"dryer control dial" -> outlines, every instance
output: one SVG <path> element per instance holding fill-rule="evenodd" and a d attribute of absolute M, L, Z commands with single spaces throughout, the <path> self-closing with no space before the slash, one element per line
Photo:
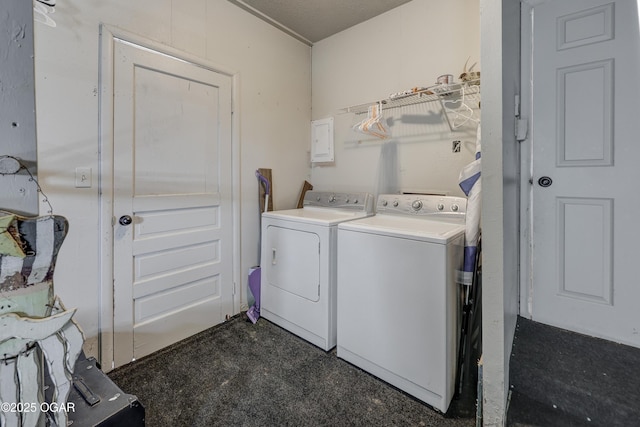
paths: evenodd
<path fill-rule="evenodd" d="M 453 212 L 457 212 L 459 210 L 459 206 L 456 204 L 452 204 L 451 209 Z"/>
<path fill-rule="evenodd" d="M 330 195 L 328 199 L 329 203 L 334 203 L 336 200 L 336 198 L 334 194 Z"/>
<path fill-rule="evenodd" d="M 395 207 L 398 207 L 399 205 L 399 203 L 396 199 L 393 203 L 394 208 Z"/>
<path fill-rule="evenodd" d="M 423 207 L 423 202 L 420 200 L 415 200 L 411 205 L 413 210 L 417 212 L 418 211 Z"/>
<path fill-rule="evenodd" d="M 443 211 L 445 206 L 443 205 L 445 204 L 439 203 L 437 206 L 437 210 L 439 211 Z"/>

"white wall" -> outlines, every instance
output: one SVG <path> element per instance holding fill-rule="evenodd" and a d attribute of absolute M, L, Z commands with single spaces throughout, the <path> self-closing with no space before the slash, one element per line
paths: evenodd
<path fill-rule="evenodd" d="M 234 116 L 239 124 L 234 140 L 239 141 L 240 171 L 235 172 L 240 178 L 238 204 L 240 208 L 241 258 L 238 286 L 241 292 L 242 303 L 246 305 L 246 276 L 248 268 L 258 263 L 258 184 L 253 172 L 260 167 L 273 168 L 276 208 L 294 207 L 303 182 L 308 176 L 307 156 L 311 99 L 311 79 L 310 48 L 224 0 L 116 0 L 107 2 L 95 0 L 67 0 L 58 2 L 52 17 L 56 23 L 55 28 L 36 22 L 35 36 L 36 97 L 39 171 L 41 185 L 50 198 L 55 213 L 66 216 L 70 223 L 70 231 L 58 258 L 55 276 L 55 290 L 68 307 L 78 307 L 77 318 L 87 337 L 86 349 L 90 355 L 98 356 L 100 269 L 110 267 L 100 265 L 98 170 L 100 165 L 98 93 L 99 49 L 99 24 L 103 23 L 184 52 L 236 74 Z M 74 171 L 77 166 L 92 168 L 94 187 L 86 189 L 74 187 Z"/>
<path fill-rule="evenodd" d="M 519 58 L 520 22 L 520 2 L 516 0 L 481 0 L 482 61 L 486 71 L 483 75 L 484 103 L 482 122 L 482 169 L 483 203 L 482 218 L 483 240 L 483 300 L 482 304 L 483 336 L 483 420 L 485 426 L 500 426 L 505 425 L 509 386 L 509 362 L 517 318 L 518 303 L 519 195 L 519 147 L 515 139 L 515 96 L 519 91 L 520 81 Z"/>
<path fill-rule="evenodd" d="M 390 94 L 420 86 L 433 85 L 440 74 L 453 74 L 457 79 L 469 57 L 471 64 L 480 60 L 479 0 L 451 0 L 445 1 L 415 0 L 317 43 L 312 47 L 313 81 L 313 119 L 335 116 L 335 163 L 317 165 L 312 168 L 310 181 L 316 189 L 343 191 L 368 191 L 375 194 L 395 191 L 447 192 L 452 195 L 463 195 L 457 184 L 460 169 L 472 160 L 475 148 L 475 124 L 452 133 L 442 115 L 438 104 L 426 104 L 385 111 L 385 118 L 393 118 L 392 138 L 384 143 L 353 131 L 351 127 L 367 115 L 341 114 L 342 108 L 387 98 Z M 452 140 L 462 140 L 462 153 L 452 153 Z"/>

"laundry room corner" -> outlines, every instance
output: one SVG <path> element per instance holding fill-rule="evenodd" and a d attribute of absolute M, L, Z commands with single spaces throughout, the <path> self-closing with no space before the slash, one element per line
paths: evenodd
<path fill-rule="evenodd" d="M 381 139 L 364 135 L 352 129 L 367 115 L 346 112 L 349 106 L 373 103 L 404 91 L 434 85 L 440 75 L 451 75 L 452 81 L 458 81 L 465 68 L 480 71 L 479 0 L 462 0 L 439 2 L 415 0 L 314 44 L 312 48 L 313 93 L 312 106 L 313 120 L 334 117 L 335 143 L 335 162 L 313 164 L 311 171 L 311 181 L 316 188 L 340 191 L 366 191 L 375 195 L 386 192 L 434 193 L 463 196 L 458 184 L 459 171 L 474 157 L 476 121 L 470 120 L 452 130 L 438 102 L 428 102 L 407 107 L 389 109 L 383 106 L 382 119 L 390 130 L 389 138 Z"/>

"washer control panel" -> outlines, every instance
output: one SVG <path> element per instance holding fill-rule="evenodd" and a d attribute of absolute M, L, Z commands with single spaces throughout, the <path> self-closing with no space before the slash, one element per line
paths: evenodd
<path fill-rule="evenodd" d="M 383 194 L 378 196 L 376 211 L 380 213 L 402 214 L 409 215 L 416 215 L 420 216 L 425 215 L 435 216 L 439 215 L 456 217 L 466 215 L 467 199 L 462 197 L 429 195 L 401 194 Z"/>
<path fill-rule="evenodd" d="M 358 210 L 368 213 L 372 213 L 374 205 L 373 196 L 368 193 L 345 193 L 337 192 L 315 191 L 307 191 L 304 196 L 303 207 L 319 207 Z"/>

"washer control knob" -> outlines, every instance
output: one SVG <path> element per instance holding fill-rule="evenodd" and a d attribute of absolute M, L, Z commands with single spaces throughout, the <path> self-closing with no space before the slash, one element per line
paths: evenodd
<path fill-rule="evenodd" d="M 337 200 L 336 199 L 335 195 L 331 194 L 333 195 L 330 195 L 328 199 L 329 203 L 333 203 Z"/>
<path fill-rule="evenodd" d="M 437 210 L 439 211 L 443 211 L 445 206 L 443 205 L 445 204 L 439 203 L 437 206 Z"/>
<path fill-rule="evenodd" d="M 358 199 L 357 198 L 352 202 L 355 204 L 359 203 L 358 202 Z"/>
<path fill-rule="evenodd" d="M 389 204 L 388 203 L 386 200 L 382 200 L 381 204 L 383 204 L 381 205 L 385 207 Z"/>
<path fill-rule="evenodd" d="M 451 208 L 453 212 L 457 212 L 459 210 L 459 206 L 457 204 L 453 204 L 451 207 Z"/>
<path fill-rule="evenodd" d="M 349 203 L 350 199 L 348 197 L 345 199 L 345 203 Z"/>
<path fill-rule="evenodd" d="M 398 207 L 399 203 L 396 199 L 393 203 L 393 205 L 394 207 Z"/>
<path fill-rule="evenodd" d="M 322 197 L 318 196 L 316 197 L 316 201 L 320 202 L 321 198 Z"/>
<path fill-rule="evenodd" d="M 413 210 L 415 211 L 419 211 L 423 206 L 423 202 L 420 200 L 415 200 L 411 205 Z"/>

